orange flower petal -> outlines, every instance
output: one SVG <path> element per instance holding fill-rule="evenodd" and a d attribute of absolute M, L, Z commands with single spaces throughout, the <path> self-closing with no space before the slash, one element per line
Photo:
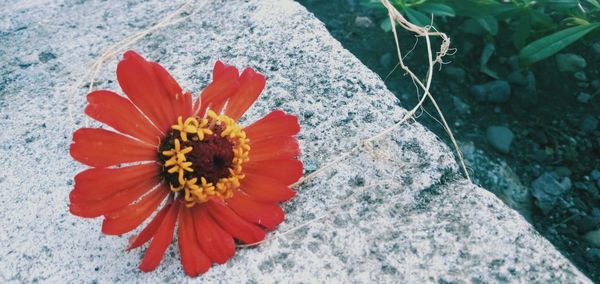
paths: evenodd
<path fill-rule="evenodd" d="M 237 121 L 256 100 L 264 88 L 266 83 L 266 80 L 264 76 L 256 72 L 251 68 L 246 68 L 240 77 L 240 86 L 238 90 L 230 99 L 224 113 L 228 116 Z"/>
<path fill-rule="evenodd" d="M 81 172 L 74 177 L 75 185 L 73 190 L 70 194 L 70 202 L 79 202 L 104 199 L 123 190 L 130 188 L 147 180 L 154 180 L 159 175 L 160 165 L 156 163 L 143 164 L 119 168 L 92 168 Z"/>
<path fill-rule="evenodd" d="M 279 202 L 288 200 L 295 195 L 295 191 L 291 190 L 288 186 L 275 179 L 250 173 L 246 173 L 245 178 L 240 183 L 240 189 L 249 195 L 254 199 L 261 202 Z"/>
<path fill-rule="evenodd" d="M 172 241 L 174 236 L 174 232 L 179 206 L 179 202 L 174 202 L 158 229 L 151 242 L 139 267 L 141 271 L 148 272 L 154 270 L 162 260 L 164 253 Z"/>
<path fill-rule="evenodd" d="M 229 207 L 245 220 L 265 227 L 270 230 L 272 230 L 284 220 L 285 215 L 282 209 L 278 205 L 271 203 L 264 203 L 255 201 L 244 193 L 240 191 L 237 191 L 234 196 L 226 201 Z"/>
<path fill-rule="evenodd" d="M 183 98 L 182 117 L 188 117 L 192 116 L 192 94 L 190 93 L 185 93 L 183 96 Z"/>
<path fill-rule="evenodd" d="M 196 238 L 204 252 L 211 260 L 217 263 L 222 264 L 235 255 L 235 244 L 231 235 L 223 230 L 210 215 L 207 208 L 201 205 L 193 207 L 192 212 L 195 225 Z"/>
<path fill-rule="evenodd" d="M 82 128 L 74 132 L 73 137 L 73 142 L 70 148 L 70 154 L 76 160 L 84 164 L 95 167 L 105 167 L 123 163 L 156 160 L 157 154 L 157 148 L 153 146 L 104 129 Z"/>
<path fill-rule="evenodd" d="M 118 235 L 126 233 L 134 229 L 138 226 L 152 214 L 168 194 L 171 190 L 162 184 L 161 186 L 144 196 L 136 203 L 128 206 L 120 210 L 105 215 L 105 219 L 102 225 L 102 232 L 109 235 Z"/>
<path fill-rule="evenodd" d="M 212 262 L 201 249 L 196 237 L 196 232 L 194 226 L 194 221 L 192 215 L 192 210 L 184 206 L 180 206 L 178 232 L 178 241 L 181 260 L 185 273 L 190 276 L 194 277 L 207 271 L 211 266 Z"/>
<path fill-rule="evenodd" d="M 213 70 L 212 77 L 213 75 L 213 81 L 219 78 L 220 76 L 227 67 L 230 67 L 230 65 L 226 65 L 222 62 L 219 60 L 217 60 L 214 65 Z M 231 67 L 233 67 L 232 65 Z"/>
<path fill-rule="evenodd" d="M 191 101 L 191 95 L 188 93 L 186 93 L 188 97 L 187 99 L 184 94 L 182 89 L 177 82 L 169 73 L 164 67 L 159 64 L 155 62 L 149 62 L 154 72 L 154 73 L 160 84 L 159 84 L 162 88 L 162 92 L 167 95 L 170 99 L 172 104 L 173 111 L 176 117 L 180 116 L 187 117 L 191 115 L 192 108 Z"/>
<path fill-rule="evenodd" d="M 170 203 L 161 208 L 151 221 L 137 236 L 132 238 L 128 247 L 127 250 L 131 250 L 136 248 L 142 245 L 152 238 L 155 234 L 163 220 L 169 210 L 172 203 Z"/>
<path fill-rule="evenodd" d="M 134 186 L 120 191 L 102 200 L 98 200 L 79 202 L 71 202 L 70 207 L 70 212 L 75 215 L 88 218 L 97 217 L 120 209 L 128 205 L 136 200 L 160 183 L 159 178 L 149 178 Z"/>
<path fill-rule="evenodd" d="M 259 120 L 244 129 L 244 131 L 249 139 L 255 142 L 275 136 L 292 136 L 298 133 L 300 130 L 297 117 L 293 115 L 289 115 L 279 110 L 275 110 Z"/>
<path fill-rule="evenodd" d="M 220 200 L 215 200 L 214 198 L 207 201 L 206 205 L 210 214 L 224 230 L 233 236 L 234 238 L 239 240 L 244 243 L 249 244 L 255 243 L 261 241 L 265 238 L 265 232 L 259 227 L 246 221 L 239 216 Z"/>
<path fill-rule="evenodd" d="M 234 66 L 224 65 L 221 70 L 217 72 L 218 76 L 214 77 L 212 82 L 202 91 L 196 103 L 200 107 L 196 107 L 195 113 L 198 115 L 203 116 L 208 107 L 217 113 L 219 113 L 223 105 L 239 88 L 238 76 L 238 71 Z M 217 63 L 214 67 L 217 68 Z"/>
<path fill-rule="evenodd" d="M 255 162 L 269 160 L 277 160 L 294 159 L 300 155 L 300 149 L 297 141 L 294 137 L 288 136 L 276 136 L 256 142 L 250 141 L 251 150 L 250 153 L 250 162 Z"/>
<path fill-rule="evenodd" d="M 287 159 L 285 160 L 276 160 L 254 161 L 250 161 L 244 164 L 244 171 L 247 172 L 261 175 L 273 178 L 285 184 L 285 185 L 289 185 L 299 180 L 303 173 L 303 166 L 302 162 L 294 159 Z"/>
<path fill-rule="evenodd" d="M 87 96 L 88 104 L 84 112 L 92 118 L 108 125 L 118 131 L 136 138 L 150 144 L 154 145 L 158 143 L 159 139 L 162 135 L 160 131 L 127 99 L 113 92 L 105 90 L 91 92 Z"/>
<path fill-rule="evenodd" d="M 174 105 L 172 94 L 164 93 L 162 87 L 153 70 L 151 64 L 142 57 L 133 51 L 127 51 L 117 67 L 117 79 L 122 89 L 130 100 L 162 131 L 166 132 L 177 118 Z"/>

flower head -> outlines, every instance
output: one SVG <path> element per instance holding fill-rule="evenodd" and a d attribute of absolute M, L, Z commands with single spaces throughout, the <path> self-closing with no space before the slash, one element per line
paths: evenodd
<path fill-rule="evenodd" d="M 265 238 L 265 230 L 272 230 L 284 220 L 284 213 L 278 204 L 291 198 L 296 193 L 288 187 L 302 176 L 302 163 L 296 159 L 300 153 L 297 141 L 294 137 L 300 130 L 296 117 L 277 110 L 244 128 L 237 122 L 262 92 L 266 82 L 264 76 L 247 67 L 240 75 L 236 68 L 217 61 L 213 71 L 213 79 L 193 104 L 191 94 L 184 91 L 163 67 L 156 63 L 147 61 L 135 52 L 129 50 L 117 67 L 117 78 L 126 98 L 108 90 L 94 91 L 87 95 L 88 103 L 84 113 L 116 131 L 99 128 L 82 128 L 75 131 L 70 150 L 71 156 L 76 160 L 91 167 L 76 175 L 74 188 L 70 194 L 70 212 L 75 215 L 90 218 L 104 216 L 102 232 L 111 235 L 119 235 L 132 231 L 155 213 L 150 222 L 130 242 L 128 249 L 133 249 L 151 241 L 140 266 L 141 271 L 151 271 L 158 266 L 177 229 L 178 244 L 184 270 L 190 277 L 206 272 L 214 262 L 222 265 L 235 254 L 235 240 L 248 244 L 259 242 Z"/>

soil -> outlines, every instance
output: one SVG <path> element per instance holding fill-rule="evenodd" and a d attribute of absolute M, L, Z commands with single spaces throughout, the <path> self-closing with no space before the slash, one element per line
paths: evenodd
<path fill-rule="evenodd" d="M 567 257 L 595 282 L 600 283 L 600 248 L 583 238 L 586 233 L 600 229 L 600 178 L 593 171 L 600 171 L 600 128 L 592 122 L 600 118 L 600 52 L 592 41 L 579 41 L 560 53 L 576 54 L 584 58 L 588 65 L 577 72 L 559 71 L 554 57 L 539 62 L 526 70 L 514 65 L 518 50 L 488 37 L 464 32 L 462 19 L 436 19 L 436 26 L 451 37 L 456 53 L 445 58 L 448 63 L 434 74 L 432 91 L 455 135 L 463 144 L 472 143 L 490 159 L 504 161 L 517 176 L 518 181 L 529 188 L 532 202 L 529 212 L 530 220 L 537 230 L 548 239 Z M 337 0 L 333 1 L 299 0 L 305 7 L 323 21 L 331 34 L 366 65 L 384 79 L 389 89 L 398 97 L 405 108 L 412 108 L 417 101 L 416 90 L 409 78 L 399 70 L 392 72 L 397 62 L 393 35 L 380 29 L 379 23 L 386 15 L 380 12 L 360 5 L 358 0 Z M 490 46 L 496 49 L 486 66 L 497 72 L 499 79 L 512 82 L 510 99 L 505 102 L 481 102 L 471 92 L 472 86 L 497 80 L 480 71 L 481 53 Z M 403 51 L 414 50 L 406 58 L 407 63 L 416 74 L 425 74 L 427 67 L 424 39 L 418 40 L 412 35 L 402 32 L 400 39 Z M 542 210 L 542 200 L 530 184 L 548 172 L 568 190 L 559 193 L 550 210 Z M 485 132 L 491 126 L 505 126 L 514 134 L 509 153 L 503 153 L 491 146 Z M 434 115 L 435 111 L 431 105 L 425 105 L 425 111 L 418 120 L 444 139 L 448 139 L 440 124 L 426 113 Z M 477 165 L 472 165 L 476 182 L 488 188 L 494 183 L 477 172 Z M 519 82 L 510 73 L 532 74 L 529 83 Z M 509 31 L 503 31 L 496 38 L 510 37 Z M 579 97 L 582 92 L 589 95 L 588 102 Z"/>

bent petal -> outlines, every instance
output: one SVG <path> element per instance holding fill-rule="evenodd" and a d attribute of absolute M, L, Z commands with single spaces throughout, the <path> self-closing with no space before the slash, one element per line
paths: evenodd
<path fill-rule="evenodd" d="M 162 259 L 165 251 L 172 241 L 174 236 L 174 231 L 177 218 L 177 214 L 179 209 L 179 202 L 174 202 L 158 229 L 151 242 L 139 267 L 141 271 L 148 272 L 154 270 L 158 265 Z"/>
<path fill-rule="evenodd" d="M 271 203 L 264 203 L 255 201 L 242 192 L 236 192 L 234 196 L 226 201 L 230 208 L 241 217 L 247 221 L 263 226 L 270 230 L 272 230 L 284 220 L 285 215 L 282 209 L 278 205 Z"/>
<path fill-rule="evenodd" d="M 251 150 L 250 153 L 250 162 L 255 162 L 269 160 L 279 160 L 294 159 L 300 155 L 300 149 L 297 141 L 294 137 L 288 136 L 275 136 L 273 137 L 256 142 L 250 141 Z"/>
<path fill-rule="evenodd" d="M 119 168 L 93 168 L 83 171 L 76 175 L 74 179 L 75 183 L 74 188 L 70 194 L 70 202 L 78 202 L 104 199 L 123 190 L 134 187 L 135 185 L 140 184 L 147 180 L 152 180 L 158 177 L 160 165 L 156 163 L 143 164 Z"/>
<path fill-rule="evenodd" d="M 204 206 L 197 206 L 192 210 L 195 227 L 196 237 L 202 249 L 211 260 L 217 263 L 222 264 L 235 255 L 235 244 L 232 236 L 223 230 L 210 215 L 207 208 Z"/>
<path fill-rule="evenodd" d="M 262 241 L 265 237 L 265 232 L 259 227 L 246 221 L 239 216 L 220 200 L 210 199 L 206 204 L 207 207 L 210 214 L 218 223 L 223 229 L 237 239 L 246 244 L 253 244 Z"/>
<path fill-rule="evenodd" d="M 128 206 L 120 210 L 106 214 L 102 226 L 102 232 L 109 235 L 118 235 L 126 233 L 136 228 L 154 212 L 170 191 L 168 187 L 161 185 L 150 193 L 144 196 L 136 203 Z"/>
<path fill-rule="evenodd" d="M 159 81 L 155 75 L 151 64 L 138 54 L 133 51 L 127 51 L 117 67 L 117 79 L 122 89 L 127 96 L 161 131 L 166 132 L 177 118 L 176 116 L 174 102 L 171 98 L 171 94 L 164 93 Z"/>
<path fill-rule="evenodd" d="M 264 76 L 256 72 L 251 68 L 246 68 L 240 77 L 240 86 L 238 90 L 230 99 L 224 113 L 228 116 L 237 121 L 256 100 L 264 88 L 266 83 L 266 80 Z"/>
<path fill-rule="evenodd" d="M 218 62 L 215 66 L 216 70 L 213 71 L 213 80 L 201 93 L 196 104 L 200 106 L 194 111 L 198 115 L 203 116 L 208 108 L 209 108 L 218 113 L 222 110 L 221 109 L 225 103 L 239 88 L 238 71 L 234 66 L 224 65 L 222 67 L 218 67 Z"/>
<path fill-rule="evenodd" d="M 265 176 L 276 179 L 286 185 L 290 185 L 299 180 L 303 173 L 303 165 L 301 161 L 293 159 L 287 159 L 285 160 L 279 160 L 251 161 L 247 162 L 244 166 L 244 171 Z"/>
<path fill-rule="evenodd" d="M 97 167 L 105 167 L 123 163 L 155 160 L 157 155 L 157 151 L 156 147 L 104 129 L 86 128 L 81 128 L 74 132 L 73 137 L 73 141 L 70 148 L 70 154 L 76 160 L 86 165 Z"/>
<path fill-rule="evenodd" d="M 180 205 L 179 220 L 179 230 L 178 235 L 179 239 L 178 241 L 181 260 L 185 273 L 190 276 L 194 277 L 207 271 L 210 267 L 212 263 L 211 261 L 202 250 L 196 238 L 196 232 L 193 217 L 190 209 Z"/>
<path fill-rule="evenodd" d="M 152 145 L 157 144 L 162 134 L 129 100 L 113 92 L 105 90 L 91 92 L 87 96 L 88 104 L 84 112 L 92 118 L 98 121 L 106 124 L 120 132 L 131 136 Z"/>
<path fill-rule="evenodd" d="M 275 110 L 259 120 L 244 129 L 244 131 L 251 141 L 258 141 L 275 136 L 295 136 L 300 130 L 297 117 L 293 115 L 289 115 L 279 110 Z"/>

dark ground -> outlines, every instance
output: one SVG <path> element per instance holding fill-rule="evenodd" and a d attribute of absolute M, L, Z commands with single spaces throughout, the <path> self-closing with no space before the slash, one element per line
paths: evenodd
<path fill-rule="evenodd" d="M 532 204 L 527 208 L 514 208 L 520 211 L 527 210 L 533 225 L 565 255 L 595 282 L 600 282 L 600 147 L 600 130 L 598 126 L 600 115 L 600 42 L 580 41 L 561 52 L 575 54 L 586 60 L 586 67 L 580 66 L 577 70 L 559 71 L 555 57 L 539 62 L 528 70 L 515 66 L 514 55 L 516 51 L 511 46 L 497 46 L 487 65 L 499 74 L 500 79 L 510 81 L 511 97 L 497 102 L 478 100 L 470 90 L 472 86 L 494 81 L 491 77 L 479 71 L 480 58 L 486 44 L 483 36 L 463 32 L 459 18 L 451 20 L 436 19 L 440 29 L 449 35 L 457 52 L 445 58 L 450 63 L 434 74 L 432 93 L 440 105 L 456 138 L 464 143 L 471 143 L 491 160 L 505 161 L 516 175 L 516 179 L 529 188 Z M 332 35 L 365 64 L 384 79 L 389 89 L 397 95 L 405 109 L 414 106 L 417 98 L 414 87 L 407 76 L 398 70 L 388 77 L 397 61 L 393 36 L 379 28 L 379 22 L 386 15 L 359 5 L 357 0 L 339 0 L 333 1 L 299 0 L 324 23 Z M 485 137 L 489 126 L 507 127 L 514 135 L 508 153 L 502 153 L 489 143 L 496 138 Z M 427 63 L 422 39 L 406 61 L 416 74 L 425 74 Z M 439 123 L 424 113 L 418 120 L 443 138 L 447 137 Z M 472 164 L 475 181 L 488 189 L 494 186 L 494 181 L 477 172 L 478 164 Z M 400 39 L 405 52 L 412 48 L 415 37 L 403 32 Z M 427 104 L 426 111 L 435 115 L 433 107 Z M 501 32 L 498 36 L 511 36 Z"/>

